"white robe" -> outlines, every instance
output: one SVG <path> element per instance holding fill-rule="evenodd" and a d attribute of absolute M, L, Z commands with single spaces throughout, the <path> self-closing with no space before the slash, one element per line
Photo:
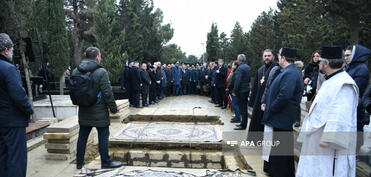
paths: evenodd
<path fill-rule="evenodd" d="M 301 152 L 296 174 L 296 177 L 329 177 L 333 176 L 333 169 L 335 177 L 355 177 L 356 163 L 355 157 L 356 143 L 358 92 L 358 88 L 352 78 L 346 72 L 342 72 L 335 75 L 323 83 L 314 100 L 307 116 L 304 120 L 302 128 L 298 138 L 298 142 L 303 142 Z M 328 142 L 331 146 L 327 148 L 320 147 L 320 142 Z M 334 157 L 336 157 L 335 164 L 335 169 L 333 168 L 334 162 Z"/>

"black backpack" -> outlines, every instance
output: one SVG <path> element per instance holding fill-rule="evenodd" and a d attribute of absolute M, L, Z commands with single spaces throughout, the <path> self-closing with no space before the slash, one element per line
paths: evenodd
<path fill-rule="evenodd" d="M 84 107 L 88 107 L 94 105 L 97 101 L 100 94 L 100 92 L 98 96 L 98 92 L 94 89 L 92 75 L 95 70 L 90 72 L 81 72 L 80 70 L 76 70 L 78 71 L 69 78 L 68 82 L 68 86 L 70 90 L 70 97 L 72 101 L 73 104 L 76 105 Z"/>

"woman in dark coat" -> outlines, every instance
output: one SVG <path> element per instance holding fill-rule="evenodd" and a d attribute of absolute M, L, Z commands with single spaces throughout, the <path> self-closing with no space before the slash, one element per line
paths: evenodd
<path fill-rule="evenodd" d="M 311 100 L 315 99 L 312 97 L 314 97 L 317 86 L 317 80 L 319 72 L 319 60 L 320 56 L 319 51 L 316 51 L 312 53 L 312 58 L 310 62 L 305 66 L 304 71 L 304 84 L 307 88 L 308 84 L 312 88 L 309 93 L 306 94 L 307 98 L 307 100 Z"/>
<path fill-rule="evenodd" d="M 367 87 L 369 80 L 369 71 L 367 66 L 365 62 L 371 57 L 371 50 L 363 46 L 358 45 L 354 45 L 354 46 L 348 48 L 345 52 L 345 60 L 347 64 L 346 68 L 346 72 L 352 77 L 359 89 L 359 97 L 362 98 L 363 94 L 365 91 Z M 367 124 L 368 120 L 369 120 L 367 116 L 365 116 L 365 107 L 360 103 L 357 108 L 357 131 L 359 132 L 363 132 L 363 127 Z M 357 136 L 357 153 L 362 143 L 363 145 L 363 140 L 362 136 Z M 367 104 L 366 107 L 367 109 Z"/>

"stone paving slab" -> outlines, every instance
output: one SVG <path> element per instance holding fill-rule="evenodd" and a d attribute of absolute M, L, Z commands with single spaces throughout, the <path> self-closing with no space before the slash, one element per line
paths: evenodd
<path fill-rule="evenodd" d="M 78 134 L 79 129 L 76 129 L 71 132 L 69 133 L 46 133 L 43 135 L 44 139 L 48 140 L 52 139 L 55 140 L 59 140 L 59 139 L 63 140 L 67 140 L 74 136 L 74 135 Z"/>
<path fill-rule="evenodd" d="M 173 116 L 177 117 L 188 116 L 193 116 L 193 111 L 192 109 L 182 108 L 143 108 L 135 114 L 132 116 L 137 117 L 143 117 L 154 116 L 154 118 L 162 116 Z M 199 117 L 207 117 L 207 113 L 206 110 L 202 109 L 194 109 L 194 116 Z"/>
<path fill-rule="evenodd" d="M 46 131 L 48 133 L 68 133 L 72 132 L 77 129 L 79 128 L 78 119 L 78 118 L 79 117 L 76 116 L 66 119 L 63 120 L 58 123 L 52 125 L 47 128 Z"/>
<path fill-rule="evenodd" d="M 132 114 L 131 114 L 128 119 L 125 119 L 125 123 L 127 123 L 133 121 L 148 121 L 152 119 L 152 121 L 158 121 L 179 122 L 205 122 L 222 124 L 222 123 L 219 116 L 209 116 L 206 110 L 207 109 L 198 108 L 194 109 L 190 108 L 144 108 Z"/>

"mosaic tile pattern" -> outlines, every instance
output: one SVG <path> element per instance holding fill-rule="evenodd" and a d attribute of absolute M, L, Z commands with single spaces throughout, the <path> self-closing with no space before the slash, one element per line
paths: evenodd
<path fill-rule="evenodd" d="M 182 142 L 188 142 L 192 133 L 191 142 L 219 142 L 222 140 L 218 128 L 214 125 L 197 125 L 195 126 L 191 124 L 159 124 L 153 123 L 148 125 L 146 124 L 139 124 L 129 123 L 119 134 L 115 136 L 116 139 L 121 140 L 133 140 L 137 138 L 137 140 L 150 141 L 159 141 Z"/>
<path fill-rule="evenodd" d="M 124 170 L 120 172 L 117 170 L 104 171 L 102 170 L 89 170 L 85 172 L 82 172 L 74 177 L 110 177 L 114 176 L 119 177 L 240 177 L 244 176 L 241 173 L 237 172 L 227 172 L 213 171 L 209 171 L 208 170 L 207 175 L 200 176 L 188 173 L 183 172 L 167 171 L 160 171 L 148 169 L 146 170 L 136 170 L 128 171 Z"/>

